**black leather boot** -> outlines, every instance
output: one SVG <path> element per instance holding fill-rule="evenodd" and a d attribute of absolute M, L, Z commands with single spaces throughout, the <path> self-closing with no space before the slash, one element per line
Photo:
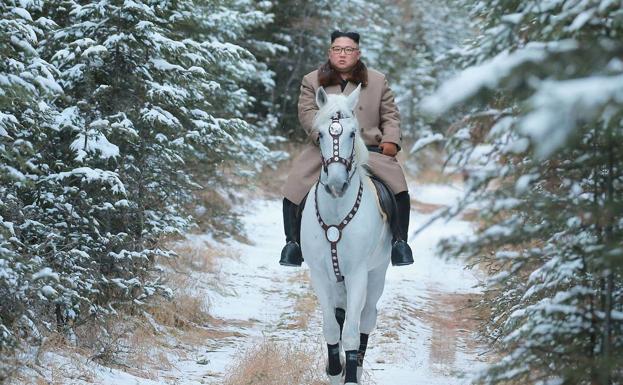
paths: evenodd
<path fill-rule="evenodd" d="M 284 197 L 283 204 L 283 214 L 284 230 L 286 237 L 286 244 L 282 250 L 279 264 L 285 266 L 301 266 L 303 260 L 299 242 L 300 244 L 300 227 L 301 219 L 298 206 Z"/>
<path fill-rule="evenodd" d="M 408 192 L 405 191 L 395 195 L 396 205 L 396 213 L 394 222 L 392 226 L 393 237 L 392 244 L 392 250 L 391 257 L 392 265 L 399 266 L 408 265 L 414 263 L 412 252 L 410 247 L 407 242 L 408 236 L 408 231 L 410 212 L 410 198 Z"/>

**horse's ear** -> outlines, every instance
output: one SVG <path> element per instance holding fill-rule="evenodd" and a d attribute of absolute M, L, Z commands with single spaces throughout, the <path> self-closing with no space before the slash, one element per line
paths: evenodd
<path fill-rule="evenodd" d="M 328 97 L 326 91 L 323 89 L 325 88 L 321 86 L 317 89 L 316 94 L 316 102 L 319 108 L 321 108 L 327 103 Z"/>
<path fill-rule="evenodd" d="M 361 88 L 361 84 L 359 84 L 355 90 L 347 97 L 347 102 L 348 108 L 352 111 L 354 111 L 359 99 Z"/>

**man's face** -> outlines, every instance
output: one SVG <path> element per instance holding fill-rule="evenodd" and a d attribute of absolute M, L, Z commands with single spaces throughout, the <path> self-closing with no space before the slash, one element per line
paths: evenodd
<path fill-rule="evenodd" d="M 329 59 L 332 66 L 339 72 L 350 72 L 360 58 L 360 51 L 357 43 L 348 37 L 339 37 L 334 40 L 329 49 Z M 350 54 L 346 52 L 351 50 Z"/>

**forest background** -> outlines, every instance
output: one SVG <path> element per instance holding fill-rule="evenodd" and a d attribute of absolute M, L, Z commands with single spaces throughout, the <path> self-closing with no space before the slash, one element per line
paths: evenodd
<path fill-rule="evenodd" d="M 324 61 L 333 28 L 359 31 L 365 64 L 386 73 L 401 109 L 404 136 L 413 142 L 407 166 L 416 170 L 426 144 L 445 151 L 448 163 L 463 173 L 468 192 L 462 202 L 439 216 L 453 216 L 469 205 L 478 204 L 481 227 L 470 243 L 445 242 L 446 254 L 465 256 L 492 274 L 481 306 L 489 316 L 483 322 L 483 335 L 501 356 L 478 381 L 483 383 L 560 384 L 622 384 L 623 378 L 623 287 L 621 277 L 623 262 L 623 151 L 623 4 L 614 0 L 487 0 L 303 2 L 293 1 L 4 0 L 0 5 L 0 361 L 0 381 L 10 377 L 47 333 L 57 333 L 80 345 L 77 328 L 144 307 L 154 298 L 171 296 L 154 269 L 155 257 L 176 258 L 161 240 L 184 233 L 199 222 L 221 235 L 242 232 L 228 202 L 228 192 L 249 183 L 264 167 L 287 157 L 286 143 L 305 141 L 295 113 L 300 79 Z"/>

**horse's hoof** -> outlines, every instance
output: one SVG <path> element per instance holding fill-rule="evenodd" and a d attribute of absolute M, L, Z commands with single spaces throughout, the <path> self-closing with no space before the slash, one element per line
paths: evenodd
<path fill-rule="evenodd" d="M 342 377 L 343 379 L 342 374 L 340 374 L 333 376 L 329 375 L 329 383 L 332 385 L 341 385 Z"/>
<path fill-rule="evenodd" d="M 291 241 L 286 244 L 282 250 L 280 259 L 279 263 L 283 266 L 300 267 L 303 261 L 301 250 L 299 244 Z"/>
<path fill-rule="evenodd" d="M 392 247 L 391 257 L 391 261 L 393 266 L 402 266 L 409 265 L 414 263 L 412 252 L 407 242 L 403 240 L 399 240 L 394 243 Z"/>

